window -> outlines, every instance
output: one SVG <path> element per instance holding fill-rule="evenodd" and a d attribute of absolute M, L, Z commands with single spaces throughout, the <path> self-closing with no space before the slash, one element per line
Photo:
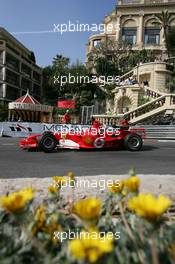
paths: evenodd
<path fill-rule="evenodd" d="M 20 55 L 20 53 L 14 48 L 8 44 L 6 44 L 7 48 L 8 48 L 17 55 Z"/>
<path fill-rule="evenodd" d="M 95 47 L 101 43 L 101 39 L 95 39 L 93 42 L 93 46 Z"/>
<path fill-rule="evenodd" d="M 41 90 L 40 86 L 39 86 L 35 84 L 33 86 L 33 93 L 38 96 L 42 95 L 41 94 Z"/>
<path fill-rule="evenodd" d="M 3 97 L 3 84 L 0 84 L 0 97 Z"/>
<path fill-rule="evenodd" d="M 19 86 L 19 75 L 16 74 L 7 69 L 6 70 L 6 82 L 8 82 L 10 84 L 17 86 Z"/>
<path fill-rule="evenodd" d="M 25 74 L 26 76 L 30 78 L 31 76 L 31 71 L 30 66 L 29 68 L 26 64 L 22 63 L 21 72 Z"/>
<path fill-rule="evenodd" d="M 36 73 L 38 72 L 33 71 L 33 79 L 38 82 L 40 82 L 41 78 L 40 74 Z"/>
<path fill-rule="evenodd" d="M 6 98 L 12 100 L 16 100 L 20 95 L 20 90 L 15 88 L 8 85 L 7 84 L 6 93 Z"/>
<path fill-rule="evenodd" d="M 26 61 L 27 63 L 31 64 L 31 60 L 27 59 L 26 57 L 22 56 L 22 59 Z"/>
<path fill-rule="evenodd" d="M 30 92 L 31 86 L 31 81 L 30 81 L 26 79 L 22 78 L 21 87 L 22 89 L 27 90 L 29 89 Z"/>
<path fill-rule="evenodd" d="M 6 55 L 6 65 L 10 68 L 18 72 L 19 70 L 19 61 L 14 57 L 8 53 Z"/>
<path fill-rule="evenodd" d="M 122 31 L 122 40 L 127 43 L 133 45 L 137 44 L 136 43 L 136 39 L 137 29 L 135 28 L 123 28 Z"/>
<path fill-rule="evenodd" d="M 0 52 L 0 64 L 4 63 L 3 62 L 3 52 Z"/>
<path fill-rule="evenodd" d="M 146 45 L 159 45 L 160 43 L 160 29 L 158 28 L 145 28 L 145 34 L 144 41 Z"/>

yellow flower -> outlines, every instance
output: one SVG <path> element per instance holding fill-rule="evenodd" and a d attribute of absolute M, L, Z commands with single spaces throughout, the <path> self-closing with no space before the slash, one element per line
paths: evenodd
<path fill-rule="evenodd" d="M 110 253 L 113 249 L 113 239 L 108 237 L 109 236 L 100 237 L 100 233 L 96 232 L 87 232 L 83 231 L 82 233 L 81 231 L 81 237 L 80 239 L 76 239 L 69 242 L 69 249 L 74 258 L 78 260 L 85 260 L 91 263 L 93 263 L 97 262 L 99 258 L 100 258 L 105 254 Z"/>
<path fill-rule="evenodd" d="M 33 236 L 34 235 L 35 235 L 39 232 L 43 232 L 49 235 L 49 236 L 53 243 L 55 243 L 58 241 L 57 238 L 53 237 L 54 232 L 56 231 L 60 231 L 61 229 L 60 225 L 57 222 L 57 220 L 56 215 L 52 215 L 49 220 L 47 219 L 46 214 L 46 210 L 45 206 L 42 205 L 37 208 L 36 213 L 34 219 L 35 223 L 32 229 Z"/>
<path fill-rule="evenodd" d="M 0 203 L 1 207 L 12 213 L 16 214 L 21 212 L 23 210 L 27 203 L 33 199 L 33 192 L 34 192 L 32 188 L 26 188 L 16 192 L 14 192 L 8 195 L 0 197 Z"/>
<path fill-rule="evenodd" d="M 42 231 L 44 231 L 44 232 L 53 236 L 54 232 L 57 231 L 61 231 L 61 227 L 60 226 L 57 222 L 57 218 L 56 215 L 52 215 L 49 220 L 49 222 L 45 223 L 46 224 L 42 227 Z"/>
<path fill-rule="evenodd" d="M 61 187 L 66 185 L 67 181 L 68 180 L 64 177 L 57 176 L 53 176 L 52 178 L 54 182 L 54 185 L 55 183 L 56 187 L 61 188 Z"/>
<path fill-rule="evenodd" d="M 161 194 L 158 198 L 154 196 L 151 194 L 140 194 L 136 197 L 134 197 L 128 200 L 128 208 L 136 213 L 137 215 L 146 219 L 149 221 L 155 221 L 160 218 L 165 211 L 171 206 L 172 202 L 171 200 Z"/>
<path fill-rule="evenodd" d="M 108 189 L 111 191 L 109 192 L 116 193 L 121 193 L 122 191 L 124 186 L 123 181 L 114 181 L 112 186 L 108 186 Z"/>
<path fill-rule="evenodd" d="M 55 186 L 52 185 L 48 187 L 48 191 L 53 194 L 54 194 L 58 192 L 58 188 Z"/>
<path fill-rule="evenodd" d="M 72 172 L 68 172 L 67 176 L 71 178 L 71 180 L 74 180 L 75 178 L 75 174 Z"/>
<path fill-rule="evenodd" d="M 30 186 L 29 188 L 25 188 L 20 190 L 18 193 L 21 193 L 19 194 L 24 195 L 27 200 L 32 200 L 33 198 L 34 192 L 34 188 L 33 190 Z"/>
<path fill-rule="evenodd" d="M 124 186 L 131 192 L 137 192 L 139 190 L 140 184 L 140 179 L 136 176 L 131 176 L 131 177 L 125 180 L 124 181 Z"/>
<path fill-rule="evenodd" d="M 46 219 L 46 209 L 44 205 L 40 205 L 37 209 L 34 217 L 35 224 L 32 229 L 33 236 L 34 235 L 39 231 L 42 230 L 43 226 L 45 225 Z"/>
<path fill-rule="evenodd" d="M 172 244 L 169 250 L 171 257 L 173 260 L 174 262 L 175 260 L 175 244 Z"/>
<path fill-rule="evenodd" d="M 41 205 L 37 208 L 36 213 L 34 218 L 36 222 L 37 220 L 37 222 L 40 227 L 43 226 L 44 222 L 45 224 L 46 218 L 46 209 L 44 205 Z"/>
<path fill-rule="evenodd" d="M 91 197 L 85 199 L 77 201 L 74 206 L 74 212 L 82 218 L 88 220 L 98 218 L 99 214 L 100 214 L 101 206 L 101 201 L 98 199 Z"/>

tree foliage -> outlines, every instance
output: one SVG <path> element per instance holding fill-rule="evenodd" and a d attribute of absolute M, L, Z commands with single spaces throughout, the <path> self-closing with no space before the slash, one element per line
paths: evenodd
<path fill-rule="evenodd" d="M 89 60 L 88 67 L 92 70 L 95 66 L 95 70 L 97 75 L 110 76 L 120 76 L 124 74 L 140 63 L 144 63 L 152 61 L 156 60 L 155 59 L 155 52 L 150 50 L 145 50 L 145 49 L 138 51 L 132 50 L 132 46 L 129 44 L 125 42 L 117 42 L 114 40 L 110 39 L 105 42 L 101 42 L 98 46 L 94 47 L 93 51 L 89 54 Z"/>
<path fill-rule="evenodd" d="M 103 75 L 105 76 L 121 74 L 125 69 L 126 71 L 126 65 L 124 62 L 128 57 L 131 53 L 131 45 L 125 42 L 116 42 L 116 41 L 112 39 L 108 39 L 108 40 L 102 42 L 94 48 L 92 52 L 91 51 L 89 55 L 89 60 L 88 67 L 91 71 L 94 67 L 95 65 L 96 73 L 99 75 Z"/>
<path fill-rule="evenodd" d="M 167 40 L 170 53 L 171 56 L 175 56 L 175 28 L 173 27 L 169 29 L 167 37 Z"/>
<path fill-rule="evenodd" d="M 168 13 L 170 12 L 167 10 L 166 11 L 162 11 L 162 13 L 161 14 L 157 14 L 155 15 L 156 19 L 156 21 L 152 23 L 155 25 L 161 26 L 160 27 L 162 30 L 163 28 L 164 40 L 165 38 L 165 43 L 167 50 L 168 57 L 170 57 L 170 52 L 169 37 L 168 37 L 170 29 L 171 22 L 174 18 L 172 13 Z"/>
<path fill-rule="evenodd" d="M 4 121 L 7 120 L 8 116 L 8 106 L 4 104 L 1 104 L 0 102 L 0 121 Z"/>
<path fill-rule="evenodd" d="M 84 105 L 89 105 L 93 104 L 94 94 L 98 95 L 98 99 L 104 99 L 104 94 L 98 87 L 96 83 L 88 82 L 92 78 L 92 74 L 88 71 L 86 67 L 78 61 L 74 64 L 70 64 L 69 58 L 64 57 L 61 55 L 57 55 L 53 60 L 52 65 L 45 67 L 43 70 L 44 79 L 43 84 L 44 89 L 43 94 L 44 99 L 45 103 L 47 103 L 55 105 L 58 99 L 58 98 L 71 99 L 75 99 L 79 106 Z M 61 83 L 61 77 L 65 77 L 64 79 L 65 83 Z M 69 79 L 70 76 L 73 79 Z M 84 77 L 82 79 L 79 77 Z"/>

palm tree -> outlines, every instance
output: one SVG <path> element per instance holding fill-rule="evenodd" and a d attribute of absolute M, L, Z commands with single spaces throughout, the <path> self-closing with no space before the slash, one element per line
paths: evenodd
<path fill-rule="evenodd" d="M 70 60 L 70 59 L 61 55 L 57 54 L 53 59 L 53 66 L 57 68 L 59 68 L 62 67 L 60 68 L 68 67 Z"/>
<path fill-rule="evenodd" d="M 171 55 L 171 56 L 175 56 L 175 27 L 171 27 L 168 33 L 168 42 L 169 48 Z"/>
<path fill-rule="evenodd" d="M 152 23 L 159 26 L 160 26 L 161 29 L 163 29 L 163 31 L 166 47 L 168 55 L 168 57 L 170 56 L 170 52 L 168 39 L 168 35 L 170 27 L 171 22 L 173 18 L 172 15 L 172 13 L 169 13 L 167 9 L 166 11 L 162 11 L 162 13 L 160 14 L 156 14 L 155 16 L 157 21 Z"/>

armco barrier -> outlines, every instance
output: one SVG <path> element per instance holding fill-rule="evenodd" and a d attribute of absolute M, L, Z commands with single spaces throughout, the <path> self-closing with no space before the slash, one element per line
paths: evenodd
<path fill-rule="evenodd" d="M 81 125 L 61 124 L 56 124 L 38 123 L 18 122 L 2 122 L 4 123 L 0 123 L 0 136 L 9 137 L 26 137 L 35 134 L 41 134 L 46 131 L 58 132 L 62 132 L 65 133 L 73 129 L 75 131 L 81 131 L 82 127 L 86 128 L 90 126 L 86 125 Z"/>
<path fill-rule="evenodd" d="M 155 139 L 174 139 L 175 141 L 175 125 L 170 126 L 172 125 L 167 126 L 163 125 L 159 126 L 161 125 L 151 125 L 153 126 L 147 125 L 146 125 L 141 126 L 145 129 L 146 133 L 146 138 Z"/>
<path fill-rule="evenodd" d="M 1 136 L 10 137 L 26 137 L 33 134 L 37 134 L 42 132 L 42 130 L 43 124 L 39 123 L 35 123 L 19 122 L 2 122 L 4 123 L 0 123 L 0 134 Z"/>
<path fill-rule="evenodd" d="M 33 134 L 40 134 L 46 131 L 60 132 L 61 131 L 70 131 L 70 129 L 74 129 L 74 131 L 81 131 L 82 127 L 85 128 L 90 126 L 86 125 L 69 125 L 57 124 L 37 123 L 30 123 L 24 122 L 26 123 L 20 122 L 0 122 L 0 136 L 17 137 L 26 137 Z M 145 128 L 146 134 L 146 138 L 159 139 L 174 139 L 175 141 L 175 125 L 171 126 L 160 126 L 154 125 L 152 126 L 148 125 L 144 125 L 142 126 L 138 126 L 139 128 L 140 127 Z M 134 126 L 135 129 L 137 126 Z"/>

